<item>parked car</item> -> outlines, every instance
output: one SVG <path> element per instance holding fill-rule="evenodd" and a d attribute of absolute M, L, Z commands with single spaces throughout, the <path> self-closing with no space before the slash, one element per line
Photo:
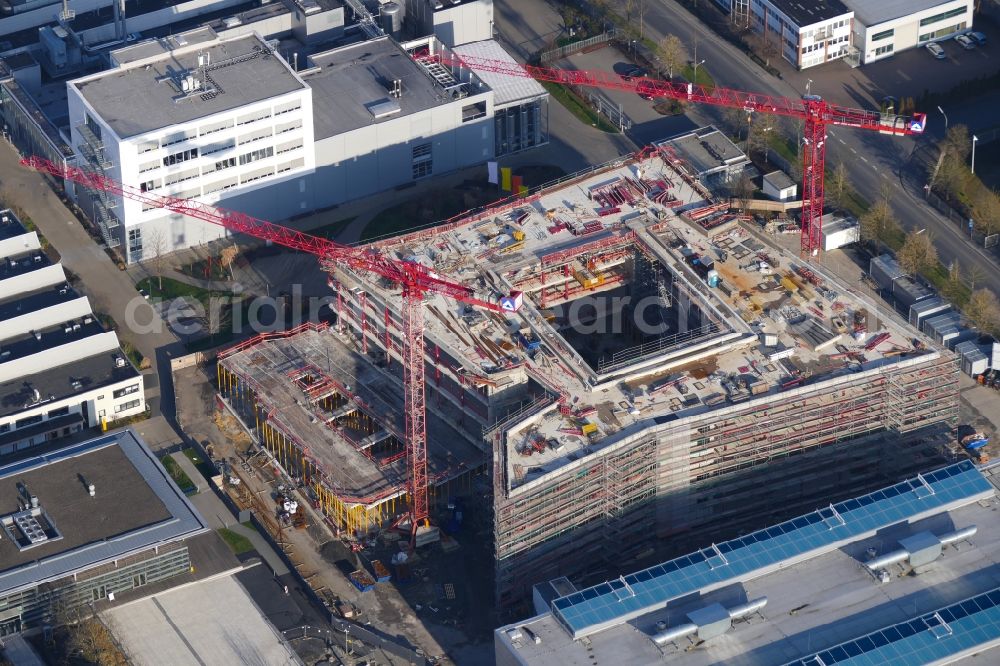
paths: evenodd
<path fill-rule="evenodd" d="M 647 76 L 647 73 L 640 67 L 634 66 L 621 75 L 621 78 L 625 81 L 630 81 L 636 78 L 641 78 Z"/>
<path fill-rule="evenodd" d="M 959 34 L 954 37 L 954 40 L 963 48 L 967 50 L 971 50 L 975 48 L 975 43 L 967 35 L 963 34 Z"/>
<path fill-rule="evenodd" d="M 977 45 L 982 46 L 986 45 L 987 41 L 986 35 L 981 32 L 972 32 L 968 33 L 968 37 L 976 43 Z"/>
<path fill-rule="evenodd" d="M 931 42 L 924 47 L 932 54 L 934 58 L 939 59 L 944 59 L 947 57 L 943 48 L 937 43 Z"/>

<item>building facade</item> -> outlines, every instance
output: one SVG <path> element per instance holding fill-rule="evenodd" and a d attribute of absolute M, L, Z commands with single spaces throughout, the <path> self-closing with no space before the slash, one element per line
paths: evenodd
<path fill-rule="evenodd" d="M 264 219 L 278 220 L 343 203 L 547 142 L 547 93 L 536 83 L 523 84 L 498 102 L 495 90 L 475 72 L 459 65 L 445 66 L 416 57 L 448 50 L 435 36 L 401 44 L 386 36 L 312 55 L 297 73 L 256 34 L 219 40 L 210 29 L 192 33 L 191 43 L 178 46 L 177 39 L 132 46 L 117 68 L 69 82 L 69 105 L 74 149 L 81 164 L 145 193 L 173 196 L 240 211 Z M 75 193 L 83 210 L 97 222 L 109 247 L 118 247 L 128 263 L 225 237 L 228 231 L 190 216 L 169 213 L 132 198 L 91 191 Z M 484 42 L 487 52 L 510 59 L 495 42 Z M 145 99 L 121 112 L 122 104 L 138 95 Z M 505 122 L 494 123 L 498 112 Z"/>
<path fill-rule="evenodd" d="M 728 12 L 744 12 L 748 25 L 766 41 L 776 48 L 783 58 L 801 70 L 848 56 L 851 46 L 854 11 L 839 0 L 727 0 L 714 0 L 718 5 Z"/>
<path fill-rule="evenodd" d="M 0 456 L 18 451 L 93 427 L 102 426 L 142 412 L 146 409 L 142 377 L 122 350 L 115 332 L 106 329 L 93 312 L 87 299 L 72 288 L 61 265 L 52 263 L 42 252 L 37 234 L 26 231 L 10 210 L 0 211 L 0 374 Z"/>
<path fill-rule="evenodd" d="M 141 191 L 216 204 L 225 197 L 258 189 L 314 171 L 311 90 L 257 35 L 232 39 L 197 43 L 131 60 L 120 67 L 69 82 L 68 97 L 73 146 L 82 164 Z M 97 222 L 109 247 L 119 247 L 129 263 L 160 254 L 224 237 L 227 230 L 187 216 L 173 215 L 134 199 L 103 192 L 77 193 L 81 208 Z"/>
<path fill-rule="evenodd" d="M 914 1 L 894 0 L 846 0 L 855 10 L 855 44 L 861 52 L 863 63 L 875 62 L 903 50 L 923 46 L 933 41 L 948 39 L 957 34 L 971 29 L 973 24 L 974 4 L 971 0 L 918 0 Z"/>

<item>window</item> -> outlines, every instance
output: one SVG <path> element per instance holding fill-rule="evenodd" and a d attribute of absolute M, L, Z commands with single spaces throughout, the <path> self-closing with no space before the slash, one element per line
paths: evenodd
<path fill-rule="evenodd" d="M 411 151 L 412 157 L 412 176 L 414 180 L 426 177 L 432 175 L 433 171 L 432 143 L 426 143 L 414 146 Z"/>
<path fill-rule="evenodd" d="M 133 588 L 142 586 L 147 583 L 147 577 L 146 573 L 139 573 L 133 576 Z"/>
<path fill-rule="evenodd" d="M 232 177 L 206 185 L 204 188 L 204 194 L 209 194 L 234 187 L 238 185 L 238 176 L 232 176 Z"/>
<path fill-rule="evenodd" d="M 273 147 L 268 147 L 256 150 L 244 154 L 239 157 L 239 165 L 245 165 L 257 161 L 272 157 L 274 153 Z"/>
<path fill-rule="evenodd" d="M 275 116 L 299 110 L 301 107 L 301 102 L 297 100 L 274 106 L 274 113 Z"/>
<path fill-rule="evenodd" d="M 199 131 L 200 135 L 203 136 L 221 131 L 232 128 L 234 124 L 232 120 L 227 120 L 201 127 Z"/>
<path fill-rule="evenodd" d="M 893 52 L 894 48 L 892 44 L 880 47 L 875 49 L 875 56 L 881 55 L 885 55 L 884 54 Z"/>
<path fill-rule="evenodd" d="M 244 184 L 265 178 L 274 174 L 274 170 L 272 167 L 269 167 L 253 171 L 241 177 L 241 182 Z"/>
<path fill-rule="evenodd" d="M 140 384 L 134 384 L 115 391 L 113 392 L 113 396 L 115 399 L 123 397 L 130 394 L 138 392 L 140 389 Z"/>
<path fill-rule="evenodd" d="M 0 433 L 5 433 L 10 431 L 10 424 L 8 423 L 3 423 L 5 424 L 0 424 Z"/>
<path fill-rule="evenodd" d="M 140 165 L 139 170 L 140 173 L 144 173 L 150 171 L 160 168 L 161 164 L 159 161 L 152 161 Z"/>
<path fill-rule="evenodd" d="M 163 162 L 164 166 L 170 166 L 181 163 L 188 160 L 197 158 L 199 154 L 198 148 L 192 148 L 187 150 L 169 155 L 163 158 Z"/>
<path fill-rule="evenodd" d="M 485 117 L 487 112 L 486 101 L 468 105 L 462 107 L 462 122 L 468 122 Z"/>
<path fill-rule="evenodd" d="M 65 406 L 63 407 L 51 410 L 48 413 L 48 418 L 52 418 L 61 416 L 69 414 L 69 406 Z"/>
<path fill-rule="evenodd" d="M 271 114 L 269 110 L 264 110 L 256 112 L 238 118 L 237 125 L 240 126 L 249 124 L 267 119 L 271 117 Z"/>
<path fill-rule="evenodd" d="M 136 407 L 140 405 L 140 400 L 136 399 L 136 400 L 129 401 L 116 406 L 114 411 L 117 413 L 127 411 Z"/>
<path fill-rule="evenodd" d="M 302 127 L 302 120 L 295 120 L 287 123 L 280 123 L 275 126 L 275 134 L 280 134 L 288 132 L 293 131 Z"/>
<path fill-rule="evenodd" d="M 967 10 L 965 6 L 932 16 L 921 20 L 919 24 L 922 27 L 948 19 L 965 14 Z"/>
<path fill-rule="evenodd" d="M 15 423 L 15 428 L 18 429 L 41 422 L 43 419 L 43 415 L 40 414 L 36 415 L 17 420 Z"/>
<path fill-rule="evenodd" d="M 137 146 L 137 152 L 140 154 L 153 151 L 159 149 L 160 147 L 159 141 L 155 140 L 151 141 L 147 141 L 142 143 Z"/>
<path fill-rule="evenodd" d="M 282 154 L 301 149 L 303 146 L 302 140 L 293 141 L 278 145 L 276 153 L 278 154 Z"/>
<path fill-rule="evenodd" d="M 171 175 L 164 179 L 164 185 L 169 186 L 181 182 L 197 178 L 199 177 L 199 170 L 196 166 L 195 168 L 184 170 Z"/>
<path fill-rule="evenodd" d="M 272 137 L 272 131 L 269 127 L 268 128 L 240 136 L 238 141 L 239 145 L 255 142 L 264 139 Z"/>
<path fill-rule="evenodd" d="M 172 145 L 195 138 L 197 134 L 195 130 L 190 130 L 178 133 L 164 139 L 162 146 L 164 147 Z"/>
<path fill-rule="evenodd" d="M 140 192 L 146 192 L 155 189 L 159 186 L 158 181 L 154 179 L 140 183 Z"/>
<path fill-rule="evenodd" d="M 961 22 L 961 23 L 939 29 L 932 32 L 919 35 L 919 43 L 924 43 L 930 40 L 948 36 L 949 35 L 963 30 L 967 27 L 965 22 Z"/>
<path fill-rule="evenodd" d="M 219 161 L 215 162 L 214 168 L 206 168 L 205 172 L 209 173 L 213 171 L 219 171 L 236 166 L 237 157 L 232 157 Z"/>
<path fill-rule="evenodd" d="M 879 41 L 888 38 L 892 37 L 894 35 L 894 31 L 895 30 L 891 29 L 878 33 L 872 35 L 872 41 Z"/>
<path fill-rule="evenodd" d="M 230 140 L 208 146 L 203 147 L 201 151 L 202 156 L 208 155 L 230 149 L 235 147 L 235 140 L 230 139 Z"/>
<path fill-rule="evenodd" d="M 140 228 L 132 228 L 128 230 L 128 248 L 130 260 L 133 262 L 141 261 L 143 257 L 143 248 Z"/>
<path fill-rule="evenodd" d="M 277 173 L 282 173 L 293 169 L 300 168 L 304 166 L 304 159 L 299 158 L 288 162 L 281 164 L 277 167 Z"/>

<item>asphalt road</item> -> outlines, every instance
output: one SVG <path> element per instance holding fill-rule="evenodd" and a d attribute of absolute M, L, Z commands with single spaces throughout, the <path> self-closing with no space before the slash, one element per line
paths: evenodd
<path fill-rule="evenodd" d="M 888 185 L 893 208 L 903 228 L 910 231 L 926 229 L 933 235 L 940 259 L 946 264 L 955 261 L 962 267 L 978 266 L 985 277 L 977 284 L 990 287 L 1000 295 L 1000 272 L 991 256 L 968 242 L 956 227 L 923 202 L 922 189 L 926 177 L 919 151 L 944 129 L 932 124 L 933 132 L 917 139 L 893 137 L 847 128 L 835 128 L 830 131 L 827 153 L 828 164 L 845 163 L 853 187 L 870 202 L 878 198 L 883 182 Z M 831 87 L 836 85 L 835 65 L 821 68 L 793 77 L 799 85 L 775 78 L 750 60 L 745 54 L 722 39 L 673 0 L 645 4 L 645 35 L 655 41 L 667 34 L 677 34 L 687 45 L 692 58 L 696 41 L 698 60 L 704 59 L 717 85 L 794 98 L 804 93 L 801 80 L 806 74 L 813 79 L 812 92 L 822 94 L 824 83 Z M 498 6 L 498 22 L 503 34 L 532 35 L 540 38 L 553 34 L 551 13 L 536 22 L 532 12 L 516 11 L 520 3 L 516 0 L 503 0 Z M 996 119 L 996 99 L 984 98 L 949 112 L 951 123 L 968 122 L 973 129 Z M 721 112 L 705 108 L 689 114 L 699 120 L 718 121 Z M 517 44 L 521 53 L 539 48 L 540 44 L 523 39 Z"/>

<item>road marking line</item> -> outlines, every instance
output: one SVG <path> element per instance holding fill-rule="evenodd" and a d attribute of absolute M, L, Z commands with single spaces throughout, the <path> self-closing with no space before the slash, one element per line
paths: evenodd
<path fill-rule="evenodd" d="M 857 154 L 857 150 L 853 148 L 850 149 L 852 153 Z"/>
<path fill-rule="evenodd" d="M 838 141 L 843 144 L 846 145 L 846 141 L 840 138 L 838 138 Z"/>
<path fill-rule="evenodd" d="M 862 156 L 860 156 L 860 159 L 866 163 L 868 163 L 868 159 L 866 157 Z"/>

